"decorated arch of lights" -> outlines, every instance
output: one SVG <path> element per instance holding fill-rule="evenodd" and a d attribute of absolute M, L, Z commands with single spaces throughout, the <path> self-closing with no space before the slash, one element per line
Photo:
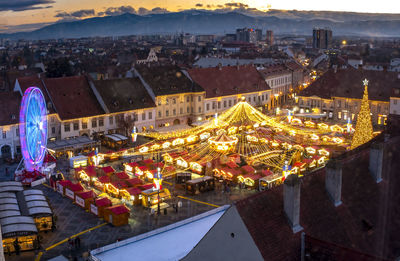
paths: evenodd
<path fill-rule="evenodd" d="M 250 105 L 245 101 L 240 101 L 233 107 L 203 125 L 189 129 L 167 133 L 149 132 L 139 134 L 153 139 L 152 141 L 137 148 L 138 153 L 145 155 L 162 155 L 166 165 L 173 165 L 179 169 L 184 170 L 188 169 L 199 172 L 203 171 L 208 162 L 228 158 L 233 156 L 240 157 L 240 160 L 251 166 L 262 165 L 272 171 L 283 173 L 289 164 L 294 169 L 302 166 L 301 161 L 315 162 L 316 165 L 323 164 L 329 157 L 331 148 L 345 148 L 349 146 L 351 135 L 354 131 L 350 123 L 343 125 L 330 125 L 297 118 L 290 114 L 286 117 L 269 117 Z"/>

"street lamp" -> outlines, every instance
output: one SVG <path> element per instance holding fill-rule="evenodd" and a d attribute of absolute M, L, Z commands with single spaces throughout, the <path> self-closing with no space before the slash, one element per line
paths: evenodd
<path fill-rule="evenodd" d="M 157 202 L 158 206 L 157 207 L 157 212 L 159 216 L 161 212 L 160 209 L 160 194 L 161 182 L 161 178 L 160 167 L 157 167 L 157 178 L 155 184 L 156 182 L 157 194 L 158 199 Z"/>

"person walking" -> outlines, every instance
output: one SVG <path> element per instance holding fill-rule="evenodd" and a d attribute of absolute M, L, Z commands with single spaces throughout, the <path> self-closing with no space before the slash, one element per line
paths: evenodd
<path fill-rule="evenodd" d="M 76 237 L 75 242 L 75 247 L 78 249 L 80 249 L 81 243 L 81 241 L 79 237 L 80 236 Z"/>

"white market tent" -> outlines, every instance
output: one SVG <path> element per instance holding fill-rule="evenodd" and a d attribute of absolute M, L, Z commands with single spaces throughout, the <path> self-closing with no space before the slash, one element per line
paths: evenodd
<path fill-rule="evenodd" d="M 186 256 L 199 242 L 221 217 L 230 206 L 226 205 L 176 223 L 119 242 L 102 247 L 91 251 L 91 255 L 97 260 L 102 261 L 131 261 L 133 256 L 137 260 L 145 261 L 162 260 L 179 260 Z"/>

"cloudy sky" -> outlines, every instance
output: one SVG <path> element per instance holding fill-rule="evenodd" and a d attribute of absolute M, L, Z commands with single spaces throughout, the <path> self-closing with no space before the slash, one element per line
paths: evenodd
<path fill-rule="evenodd" d="M 27 30 L 35 29 L 47 24 L 59 21 L 67 21 L 92 17 L 97 16 L 114 15 L 128 12 L 132 13 L 145 14 L 151 12 L 156 13 L 170 11 L 177 11 L 194 8 L 203 9 L 251 8 L 255 8 L 266 12 L 268 9 L 305 10 L 353 11 L 360 12 L 395 13 L 400 13 L 400 0 L 380 0 L 380 2 L 368 0 L 361 1 L 349 0 L 337 0 L 333 1 L 317 0 L 244 0 L 240 1 L 214 0 L 0 0 L 0 32 Z"/>

